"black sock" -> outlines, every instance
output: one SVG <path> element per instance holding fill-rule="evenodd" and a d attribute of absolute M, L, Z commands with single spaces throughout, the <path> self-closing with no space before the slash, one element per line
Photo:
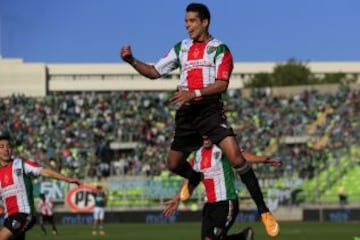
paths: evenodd
<path fill-rule="evenodd" d="M 201 173 L 199 172 L 194 171 L 191 166 L 190 163 L 184 160 L 179 163 L 176 168 L 172 170 L 175 173 L 185 178 L 189 179 L 189 184 L 191 184 L 193 186 L 197 186 L 201 180 Z"/>
<path fill-rule="evenodd" d="M 258 209 L 259 214 L 270 211 L 269 210 L 264 201 L 263 195 L 260 188 L 257 177 L 254 173 L 253 169 L 250 167 L 248 163 L 246 163 L 241 167 L 237 168 L 236 170 L 239 174 L 242 181 L 246 186 L 248 190 Z"/>

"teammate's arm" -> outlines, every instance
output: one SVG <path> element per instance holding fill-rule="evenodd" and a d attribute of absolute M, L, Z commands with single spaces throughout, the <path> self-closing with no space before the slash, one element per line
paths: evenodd
<path fill-rule="evenodd" d="M 78 185 L 82 184 L 81 183 L 80 180 L 76 178 L 72 178 L 68 177 L 50 169 L 45 168 L 40 171 L 40 175 L 42 176 L 51 178 L 63 181 L 70 183 L 74 183 Z"/>
<path fill-rule="evenodd" d="M 184 186 L 188 184 L 188 179 L 185 179 L 177 194 L 171 199 L 170 200 L 165 202 L 165 208 L 163 211 L 163 215 L 166 216 L 170 216 L 174 214 L 177 210 L 181 200 L 180 193 L 181 195 L 181 190 L 183 187 Z"/>
<path fill-rule="evenodd" d="M 259 156 L 249 152 L 243 152 L 242 154 L 243 156 L 246 160 L 247 161 L 251 163 L 261 163 L 276 167 L 280 167 L 282 164 L 282 162 L 277 159 L 267 156 Z"/>

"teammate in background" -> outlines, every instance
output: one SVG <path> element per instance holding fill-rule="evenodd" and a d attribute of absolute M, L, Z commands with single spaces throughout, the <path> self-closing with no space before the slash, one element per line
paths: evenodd
<path fill-rule="evenodd" d="M 190 160 L 193 169 L 202 173 L 204 177 L 202 181 L 205 188 L 205 195 L 206 202 L 203 209 L 202 218 L 201 240 L 214 240 L 218 239 L 229 240 L 254 240 L 254 232 L 252 228 L 248 228 L 236 234 L 226 235 L 234 223 L 239 211 L 239 202 L 234 183 L 235 175 L 230 163 L 220 148 L 213 144 L 208 137 L 203 136 L 203 145 L 195 154 L 194 158 Z M 183 198 L 183 192 L 189 180 L 185 180 L 178 193 L 172 199 L 165 203 L 166 206 L 163 212 L 164 216 L 169 216 L 173 214 L 177 211 L 180 202 Z M 280 167 L 281 163 L 277 160 L 272 158 L 262 156 L 258 156 L 248 152 L 242 152 L 246 160 L 253 163 L 262 163 Z"/>
<path fill-rule="evenodd" d="M 104 227 L 103 224 L 105 212 L 105 208 L 107 199 L 106 194 L 101 185 L 97 185 L 95 193 L 94 191 L 95 203 L 95 207 L 93 213 L 93 219 L 94 217 L 92 229 L 92 234 L 96 236 L 99 231 L 99 235 L 105 235 Z"/>
<path fill-rule="evenodd" d="M 39 194 L 40 200 L 38 203 L 38 209 L 40 213 L 40 217 L 39 221 L 40 223 L 41 229 L 44 235 L 47 235 L 47 231 L 45 227 L 45 222 L 48 222 L 52 227 L 52 234 L 56 236 L 57 232 L 54 215 L 53 213 L 54 203 L 47 199 L 44 193 Z"/>
<path fill-rule="evenodd" d="M 191 3 L 186 7 L 185 25 L 190 38 L 183 40 L 178 43 L 154 65 L 147 64 L 135 58 L 130 46 L 122 46 L 120 53 L 121 58 L 132 66 L 138 72 L 149 79 L 157 79 L 178 68 L 180 69 L 180 78 L 177 90 L 170 100 L 178 107 L 175 118 L 175 134 L 167 160 L 167 166 L 169 170 L 189 180 L 188 189 L 183 193 L 190 197 L 193 190 L 201 182 L 201 174 L 193 170 L 186 160 L 190 153 L 200 148 L 202 144 L 202 136 L 207 135 L 212 142 L 219 146 L 225 154 L 247 188 L 256 204 L 263 223 L 269 235 L 274 236 L 278 235 L 278 224 L 266 205 L 256 176 L 251 167 L 242 154 L 234 133 L 227 121 L 221 96 L 228 88 L 230 78 L 233 68 L 233 60 L 232 55 L 228 47 L 209 33 L 209 28 L 211 17 L 206 5 L 199 3 Z"/>
<path fill-rule="evenodd" d="M 65 176 L 50 169 L 47 169 L 30 160 L 23 160 L 19 158 L 12 158 L 12 148 L 9 135 L 0 135 L 0 196 L 3 201 L 5 212 L 3 227 L 0 231 L 0 240 L 16 239 L 17 240 L 24 240 L 26 231 L 32 228 L 36 221 L 35 216 L 36 212 L 34 206 L 32 178 L 35 176 L 42 176 L 60 180 L 70 183 L 80 184 L 80 181 L 76 178 L 72 178 Z"/>

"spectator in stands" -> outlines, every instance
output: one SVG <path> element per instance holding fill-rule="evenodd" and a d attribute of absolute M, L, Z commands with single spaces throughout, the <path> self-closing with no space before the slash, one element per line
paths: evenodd
<path fill-rule="evenodd" d="M 95 178 L 100 161 L 94 154 L 97 145 L 111 139 L 122 141 L 135 141 L 139 143 L 135 150 L 124 153 L 124 158 L 130 164 L 126 175 L 142 174 L 132 162 L 135 157 L 142 164 L 156 162 L 155 169 L 151 174 L 157 174 L 166 168 L 166 157 L 171 140 L 174 124 L 174 106 L 165 101 L 172 92 L 168 91 L 123 91 L 121 92 L 98 93 L 88 92 L 79 93 L 65 92 L 60 94 L 52 93 L 44 97 L 31 97 L 20 95 L 13 95 L 0 99 L 0 108 L 4 114 L 0 114 L 0 129 L 10 129 L 14 140 L 14 149 L 15 155 L 25 159 L 32 158 L 45 168 L 49 159 L 56 159 L 58 170 L 64 175 L 91 178 Z M 265 187 L 282 178 L 286 186 L 294 189 L 301 188 L 301 179 L 311 177 L 314 172 L 323 170 L 328 157 L 339 159 L 348 154 L 351 146 L 358 146 L 360 137 L 360 90 L 355 89 L 340 89 L 332 93 L 321 93 L 314 89 L 295 95 L 272 95 L 267 97 L 263 94 L 248 97 L 242 96 L 242 89 L 231 89 L 222 95 L 227 103 L 227 118 L 235 133 L 241 133 L 236 136 L 243 147 L 257 153 L 272 152 L 284 163 L 284 168 L 276 169 L 263 165 L 252 165 L 261 185 Z M 295 135 L 307 135 L 314 139 L 319 139 L 327 132 L 330 136 L 324 154 L 317 154 L 318 150 L 314 150 L 312 140 L 301 145 L 277 144 L 291 133 Z M 331 114 L 326 115 L 326 121 L 312 129 L 308 127 L 327 111 L 325 106 L 331 107 Z M 75 166 L 65 160 L 69 155 L 79 163 Z M 85 162 L 81 157 L 81 149 L 86 151 L 89 156 Z M 38 158 L 42 149 L 46 149 L 45 156 Z M 118 136 L 118 128 L 122 128 L 122 133 Z M 338 167 L 346 170 L 342 164 Z M 78 153 L 72 149 L 79 149 Z M 100 170 L 97 177 L 101 177 Z"/>
<path fill-rule="evenodd" d="M 238 198 L 234 182 L 235 176 L 233 170 L 229 161 L 220 148 L 213 144 L 208 137 L 203 136 L 203 145 L 195 154 L 194 158 L 190 160 L 192 166 L 195 170 L 200 172 L 204 175 L 203 184 L 205 188 L 206 198 L 206 202 L 203 209 L 202 220 L 202 240 L 215 239 L 233 239 L 252 240 L 254 234 L 252 228 L 247 228 L 243 231 L 239 233 L 228 236 L 226 235 L 233 224 L 239 211 Z M 183 185 L 177 195 L 167 202 L 163 212 L 165 216 L 172 215 L 177 209 L 181 200 L 188 200 L 187 196 L 183 196 L 184 189 L 189 180 L 185 180 Z M 280 166 L 281 162 L 270 157 L 258 156 L 248 152 L 242 152 L 247 161 L 257 163 L 263 163 L 275 166 Z M 276 237 L 279 233 L 279 225 L 275 226 L 276 231 L 267 233 L 272 237 Z"/>
<path fill-rule="evenodd" d="M 180 78 L 178 89 L 170 100 L 179 107 L 176 113 L 175 122 L 175 134 L 168 157 L 168 169 L 189 180 L 187 195 L 191 195 L 192 190 L 201 182 L 201 174 L 193 170 L 186 160 L 190 153 L 202 146 L 202 135 L 206 135 L 223 150 L 246 186 L 256 204 L 266 229 L 276 227 L 277 223 L 265 203 L 257 178 L 248 162 L 243 157 L 233 131 L 227 121 L 221 96 L 228 88 L 230 78 L 233 67 L 232 55 L 228 47 L 209 33 L 210 19 L 210 12 L 206 5 L 198 3 L 191 3 L 186 7 L 185 25 L 190 37 L 178 43 L 162 58 L 154 65 L 147 64 L 134 58 L 130 45 L 122 47 L 120 55 L 124 61 L 128 63 L 142 75 L 151 79 L 157 79 L 180 67 Z"/>

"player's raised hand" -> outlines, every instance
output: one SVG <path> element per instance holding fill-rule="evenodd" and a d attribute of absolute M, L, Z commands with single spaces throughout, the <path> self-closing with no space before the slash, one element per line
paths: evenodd
<path fill-rule="evenodd" d="M 124 61 L 128 63 L 132 63 L 134 60 L 134 59 L 131 47 L 130 45 L 126 45 L 122 47 L 120 51 L 120 56 Z"/>

